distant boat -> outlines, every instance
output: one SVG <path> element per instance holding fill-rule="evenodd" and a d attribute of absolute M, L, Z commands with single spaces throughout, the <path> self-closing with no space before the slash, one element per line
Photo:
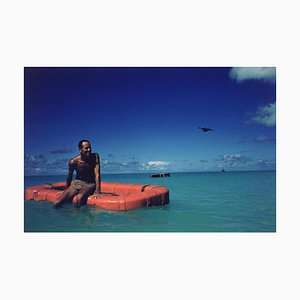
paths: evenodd
<path fill-rule="evenodd" d="M 161 173 L 159 174 L 150 174 L 151 179 L 152 178 L 165 177 L 170 177 L 170 173 Z"/>
<path fill-rule="evenodd" d="M 222 168 L 221 172 L 225 172 L 226 171 Z"/>

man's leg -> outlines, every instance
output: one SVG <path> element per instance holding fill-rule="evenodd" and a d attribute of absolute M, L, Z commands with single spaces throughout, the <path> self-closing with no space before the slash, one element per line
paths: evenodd
<path fill-rule="evenodd" d="M 70 187 L 62 193 L 58 198 L 56 202 L 54 203 L 53 208 L 57 208 L 61 206 L 64 202 L 72 202 L 73 197 L 79 193 L 79 191 L 74 189 L 75 188 Z"/>
<path fill-rule="evenodd" d="M 87 198 L 94 193 L 96 186 L 95 184 L 89 184 L 81 189 L 79 194 L 77 196 L 76 202 L 76 206 L 79 207 L 83 205 L 86 205 L 87 201 Z"/>

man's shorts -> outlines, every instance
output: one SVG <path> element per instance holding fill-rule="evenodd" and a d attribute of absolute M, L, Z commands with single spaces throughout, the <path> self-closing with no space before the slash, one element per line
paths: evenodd
<path fill-rule="evenodd" d="M 94 184 L 96 183 L 90 183 L 80 180 L 76 179 L 72 181 L 71 186 L 74 189 L 78 191 L 85 187 L 90 187 L 90 188 L 96 185 Z"/>

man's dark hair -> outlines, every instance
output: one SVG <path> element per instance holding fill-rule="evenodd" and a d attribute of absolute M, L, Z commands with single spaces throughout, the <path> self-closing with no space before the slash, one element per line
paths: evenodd
<path fill-rule="evenodd" d="M 91 143 L 90 144 L 89 140 L 84 139 L 84 140 L 79 141 L 78 146 L 79 149 L 83 148 L 82 147 L 83 142 L 88 142 L 90 145 Z"/>

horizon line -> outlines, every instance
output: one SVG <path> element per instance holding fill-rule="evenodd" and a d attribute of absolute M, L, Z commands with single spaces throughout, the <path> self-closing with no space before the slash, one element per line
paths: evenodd
<path fill-rule="evenodd" d="M 172 174 L 177 173 L 219 173 L 238 172 L 262 172 L 275 171 L 276 173 L 276 169 L 264 170 L 259 169 L 255 170 L 229 170 L 224 172 L 220 171 L 184 171 L 164 172 L 155 172 L 157 173 L 149 172 L 142 172 L 122 173 L 101 173 L 101 175 L 123 175 L 142 174 L 161 174 L 168 173 Z M 25 175 L 24 173 L 24 177 L 35 176 L 33 177 L 46 176 L 67 176 L 67 174 L 43 174 L 37 175 L 39 174 L 33 175 Z"/>

